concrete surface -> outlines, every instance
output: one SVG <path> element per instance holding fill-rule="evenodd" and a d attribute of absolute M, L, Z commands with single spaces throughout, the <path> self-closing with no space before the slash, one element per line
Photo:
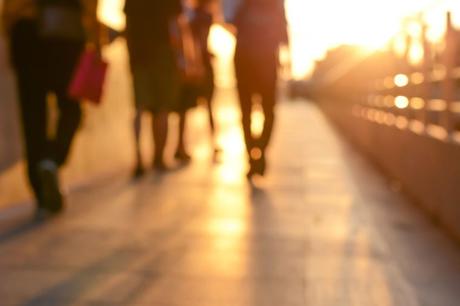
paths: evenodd
<path fill-rule="evenodd" d="M 234 94 L 228 92 L 218 98 L 219 140 L 224 150 L 219 163 L 212 163 L 204 109 L 200 108 L 192 113 L 190 125 L 194 128 L 189 143 L 194 160 L 190 165 L 164 175 L 151 173 L 139 182 L 132 182 L 124 176 L 115 176 L 71 192 L 68 198 L 69 210 L 64 214 L 47 222 L 31 221 L 32 206 L 25 204 L 0 212 L 0 301 L 1 306 L 74 305 L 152 305 L 169 306 L 190 305 L 211 306 L 220 305 L 289 306 L 304 305 L 327 306 L 390 306 L 457 306 L 460 299 L 460 248 L 395 191 L 363 159 L 338 137 L 316 106 L 303 102 L 285 102 L 279 105 L 277 127 L 269 156 L 270 166 L 268 176 L 250 186 L 244 176 L 246 166 Z"/>

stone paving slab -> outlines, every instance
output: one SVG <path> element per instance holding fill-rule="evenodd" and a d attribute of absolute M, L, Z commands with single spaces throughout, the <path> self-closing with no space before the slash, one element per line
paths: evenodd
<path fill-rule="evenodd" d="M 245 179 L 245 163 L 234 93 L 220 94 L 216 110 L 219 118 L 219 140 L 224 150 L 220 163 L 212 163 L 204 109 L 199 108 L 191 114 L 190 124 L 196 129 L 189 141 L 194 159 L 191 164 L 164 175 L 152 173 L 136 183 L 122 176 L 110 178 L 70 193 L 67 213 L 46 222 L 34 222 L 31 218 L 32 207 L 28 205 L 0 212 L 0 306 L 124 305 L 193 306 L 292 306 L 303 305 L 326 306 L 400 306 L 458 306 L 460 299 L 460 247 L 426 219 L 420 211 L 399 194 L 357 153 L 339 137 L 313 103 L 285 101 L 279 105 L 277 126 L 269 158 L 271 162 L 268 175 L 251 186 Z"/>

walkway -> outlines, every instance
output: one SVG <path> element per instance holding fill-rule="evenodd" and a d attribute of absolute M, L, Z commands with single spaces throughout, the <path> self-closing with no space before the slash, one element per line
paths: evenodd
<path fill-rule="evenodd" d="M 192 124 L 200 127 L 190 140 L 194 147 L 195 160 L 191 165 L 163 176 L 152 174 L 135 184 L 124 177 L 106 179 L 70 193 L 68 212 L 46 223 L 30 222 L 30 207 L 20 207 L 0 214 L 0 305 L 5 306 L 91 306 L 99 305 L 122 306 L 217 306 L 296 306 L 301 305 L 324 306 L 429 306 L 458 306 L 460 299 L 460 247 L 433 225 L 398 193 L 395 184 L 388 184 L 367 162 L 339 137 L 316 107 L 304 102 L 285 102 L 279 105 L 279 119 L 270 156 L 272 164 L 266 179 L 256 182 L 252 189 L 245 180 L 242 143 L 233 93 L 223 93 L 219 100 L 220 132 L 224 153 L 221 163 L 212 164 L 207 139 L 203 123 L 204 109 L 199 109 L 193 115 Z"/>

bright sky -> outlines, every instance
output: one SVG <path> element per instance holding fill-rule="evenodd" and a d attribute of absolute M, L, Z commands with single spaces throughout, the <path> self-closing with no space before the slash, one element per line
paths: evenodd
<path fill-rule="evenodd" d="M 460 25 L 460 7 L 457 0 L 316 0 L 285 0 L 288 19 L 290 24 L 291 50 L 294 77 L 301 77 L 311 72 L 315 61 L 324 57 L 328 49 L 343 44 L 358 44 L 369 50 L 383 47 L 390 37 L 397 32 L 404 17 L 421 11 L 425 11 L 425 17 L 429 22 L 431 26 L 429 34 L 432 40 L 436 40 L 443 33 L 445 12 L 449 9 L 454 12 L 454 21 Z M 211 46 L 219 59 L 217 65 L 222 69 L 230 64 L 233 53 L 234 40 L 232 36 L 219 27 L 215 27 L 212 33 Z M 104 20 L 112 24 L 123 24 L 123 18 L 121 10 L 123 0 L 102 0 L 102 13 Z"/>
<path fill-rule="evenodd" d="M 310 72 L 313 67 L 315 59 L 321 59 L 329 48 L 342 44 L 357 44 L 369 49 L 374 49 L 383 47 L 390 37 L 397 33 L 404 17 L 422 10 L 431 12 L 427 18 L 433 26 L 431 34 L 434 40 L 443 31 L 445 11 L 449 8 L 459 11 L 458 0 L 334 0 L 320 0 L 316 1 L 306 0 L 286 0 L 287 9 L 292 41 L 292 59 L 294 63 L 294 75 L 298 77 Z"/>

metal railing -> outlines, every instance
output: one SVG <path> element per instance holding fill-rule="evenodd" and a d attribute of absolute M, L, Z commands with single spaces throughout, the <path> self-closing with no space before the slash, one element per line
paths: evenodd
<path fill-rule="evenodd" d="M 378 123 L 396 127 L 400 129 L 409 129 L 418 134 L 425 134 L 444 141 L 452 141 L 460 143 L 460 67 L 456 66 L 460 56 L 460 33 L 453 28 L 449 12 L 447 19 L 447 29 L 444 43 L 445 47 L 439 63 L 434 62 L 426 41 L 423 42 L 424 50 L 424 57 L 422 65 L 415 69 L 408 64 L 402 64 L 400 72 L 396 72 L 391 75 L 374 79 L 368 85 L 368 95 L 353 107 L 353 115 Z M 407 63 L 408 59 L 402 59 L 402 63 Z"/>

